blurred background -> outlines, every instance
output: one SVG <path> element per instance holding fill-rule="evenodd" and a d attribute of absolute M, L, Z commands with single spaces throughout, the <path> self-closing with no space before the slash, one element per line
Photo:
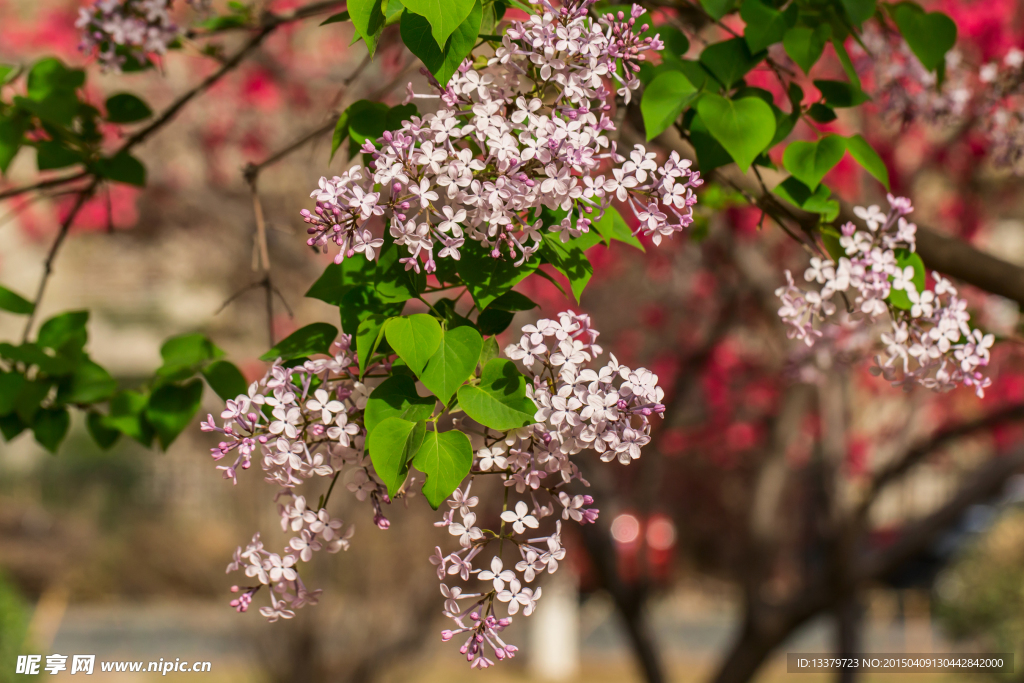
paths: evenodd
<path fill-rule="evenodd" d="M 547 578 L 536 615 L 515 621 L 511 635 L 522 655 L 489 671 L 470 672 L 452 643 L 441 643 L 441 600 L 428 555 L 448 538 L 425 505 L 395 510 L 389 531 L 376 530 L 365 507 L 339 513 L 358 527 L 351 552 L 315 559 L 311 583 L 325 589 L 321 604 L 277 625 L 231 609 L 225 565 L 257 529 L 276 541 L 278 521 L 270 486 L 249 475 L 235 487 L 221 479 L 207 453 L 212 442 L 194 425 L 165 452 L 150 451 L 123 439 L 108 452 L 97 449 L 78 422 L 57 456 L 49 455 L 26 434 L 0 446 L 0 681 L 12 680 L 17 654 L 96 654 L 98 660 L 211 660 L 206 680 L 249 682 L 490 681 L 786 681 L 785 652 L 1015 652 L 1024 671 L 1024 479 L 1019 476 L 1024 392 L 1017 304 L 967 287 L 973 317 L 999 337 L 992 370 L 995 383 L 984 401 L 965 390 L 943 395 L 892 388 L 869 373 L 870 339 L 838 329 L 811 353 L 786 339 L 773 293 L 786 267 L 802 272 L 807 255 L 726 187 L 709 183 L 703 192 L 693 236 L 641 251 L 594 247 L 595 276 L 578 307 L 543 280 L 521 286 L 543 309 L 521 315 L 512 328 L 571 307 L 591 314 L 606 346 L 624 363 L 652 368 L 666 388 L 668 411 L 642 459 L 625 468 L 585 466 L 602 511 L 599 524 L 565 531 L 568 570 Z M 241 171 L 323 127 L 356 99 L 399 102 L 418 65 L 389 28 L 372 63 L 346 23 L 320 27 L 313 21 L 280 29 L 240 68 L 195 102 L 140 150 L 151 179 L 145 191 L 114 185 L 88 204 L 59 257 L 40 317 L 81 307 L 91 310 L 89 352 L 126 387 L 142 383 L 159 365 L 162 340 L 185 332 L 204 331 L 252 380 L 264 372 L 257 358 L 268 346 L 267 315 L 255 263 L 253 198 Z M 978 131 L 924 120 L 898 121 L 879 102 L 833 123 L 834 130 L 865 133 L 887 161 L 895 192 L 914 199 L 916 220 L 1024 267 L 1024 205 L 1019 177 L 993 166 Z M 337 309 L 302 296 L 327 263 L 307 250 L 299 213 L 320 176 L 347 166 L 344 149 L 329 163 L 330 133 L 324 131 L 260 173 L 258 188 L 266 216 L 272 277 L 283 298 L 274 301 L 272 328 L 276 339 L 314 320 L 336 321 Z M 50 53 L 78 66 L 77 2 L 0 0 L 0 62 L 25 62 Z M 22 198 L 0 203 L 0 281 L 20 291 L 34 291 L 66 197 Z M 961 51 L 978 65 L 1024 43 L 1021 4 L 1007 0 L 960 0 L 936 4 L 959 22 Z M 157 111 L 217 66 L 187 42 L 152 73 L 103 76 L 91 69 L 88 88 L 98 100 L 123 88 L 141 94 Z M 880 190 L 847 159 L 826 178 L 851 203 L 884 203 Z M 34 163 L 26 151 L 15 162 L 6 180 L 17 185 L 34 179 Z M 0 339 L 20 335 L 20 319 L 0 314 Z M 667 14 L 710 37 L 683 4 Z M 229 34 L 211 41 L 230 53 L 243 37 Z M 987 680 L 983 675 L 930 675 L 930 681 Z M 98 678 L 153 680 L 156 674 L 97 674 Z M 641 141 L 639 134 L 627 114 L 623 140 Z M 805 683 L 834 679 L 824 674 L 800 674 Z M 201 413 L 221 410 L 209 393 Z M 896 675 L 869 674 L 866 681 L 898 680 Z M 181 22 L 195 20 L 194 10 L 182 6 Z"/>

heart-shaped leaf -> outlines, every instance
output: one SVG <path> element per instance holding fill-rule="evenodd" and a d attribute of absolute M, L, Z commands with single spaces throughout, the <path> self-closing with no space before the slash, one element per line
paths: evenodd
<path fill-rule="evenodd" d="M 432 397 L 422 397 L 417 393 L 415 380 L 407 375 L 393 375 L 375 388 L 368 398 L 364 415 L 364 425 L 368 435 L 372 435 L 376 427 L 386 419 L 396 417 L 412 422 L 416 422 L 430 418 L 436 405 L 436 399 Z"/>
<path fill-rule="evenodd" d="M 425 17 L 408 10 L 404 13 L 401 20 L 400 31 L 403 42 L 424 64 L 443 86 L 447 84 L 465 58 L 470 55 L 477 41 L 483 14 L 481 2 L 477 0 L 468 15 L 440 48 L 433 35 L 430 24 Z"/>
<path fill-rule="evenodd" d="M 659 135 L 673 123 L 684 109 L 691 104 L 699 92 L 680 71 L 667 71 L 657 76 L 644 90 L 640 106 L 648 141 Z"/>
<path fill-rule="evenodd" d="M 469 326 L 461 326 L 444 332 L 442 341 L 435 353 L 429 358 L 419 380 L 446 406 L 457 390 L 474 372 L 483 342 L 480 332 Z"/>
<path fill-rule="evenodd" d="M 526 381 L 513 362 L 506 359 L 494 358 L 484 367 L 479 385 L 465 385 L 458 390 L 459 405 L 469 417 L 483 425 L 502 432 L 535 423 L 536 406 L 532 400 L 526 397 Z"/>
<path fill-rule="evenodd" d="M 386 484 L 390 496 L 394 496 L 404 481 L 408 472 L 409 462 L 421 447 L 426 432 L 424 421 L 419 421 L 414 423 L 397 417 L 389 417 L 379 424 L 368 439 L 368 447 L 372 463 L 378 476 Z"/>
<path fill-rule="evenodd" d="M 385 336 L 389 344 L 417 376 L 421 375 L 428 360 L 435 352 L 441 344 L 443 333 L 440 325 L 435 318 L 427 314 L 414 314 L 407 317 L 398 317 L 390 319 L 385 326 Z"/>
<path fill-rule="evenodd" d="M 817 188 L 825 174 L 833 168 L 843 157 L 846 151 L 846 141 L 843 137 L 835 135 L 828 135 L 815 142 L 802 141 L 794 142 L 788 145 L 783 155 L 783 165 L 791 174 L 800 180 L 812 190 Z"/>
<path fill-rule="evenodd" d="M 428 432 L 413 459 L 413 466 L 428 476 L 422 490 L 429 504 L 435 509 L 446 500 L 468 474 L 471 468 L 473 459 L 473 450 L 468 437 L 460 431 L 453 430 L 445 432 Z"/>
<path fill-rule="evenodd" d="M 710 133 L 732 157 L 742 171 L 746 172 L 754 160 L 772 141 L 776 127 L 776 121 L 771 106 L 758 97 L 747 97 L 736 100 L 731 100 L 712 93 L 705 93 L 698 102 L 697 107 L 701 119 Z"/>
<path fill-rule="evenodd" d="M 297 330 L 261 356 L 260 360 L 271 361 L 278 359 L 289 360 L 316 354 L 327 354 L 331 344 L 337 337 L 337 328 L 327 323 L 313 323 Z"/>
<path fill-rule="evenodd" d="M 448 39 L 467 18 L 473 10 L 477 0 L 402 0 L 408 11 L 421 16 L 425 18 L 429 24 L 433 38 L 438 46 L 444 46 Z M 479 28 L 479 20 L 476 27 Z"/>
<path fill-rule="evenodd" d="M 740 10 L 740 14 L 746 25 L 744 31 L 744 38 L 751 52 L 756 53 L 781 40 L 788 28 L 794 25 L 797 19 L 798 9 L 795 3 L 790 5 L 785 12 L 781 12 L 765 4 L 760 0 L 744 0 Z"/>
<path fill-rule="evenodd" d="M 919 6 L 910 2 L 903 2 L 891 8 L 891 14 L 906 42 L 925 68 L 932 71 L 943 65 L 946 53 L 955 45 L 957 37 L 957 26 L 951 18 L 940 12 L 927 13 Z"/>
<path fill-rule="evenodd" d="M 821 56 L 831 35 L 831 25 L 823 24 L 813 29 L 808 27 L 796 27 L 788 29 L 785 33 L 782 40 L 784 49 L 788 56 L 807 74 Z"/>
<path fill-rule="evenodd" d="M 889 177 L 886 165 L 870 144 L 861 136 L 857 134 L 847 138 L 847 149 L 855 160 L 869 173 L 885 186 L 889 190 Z"/>

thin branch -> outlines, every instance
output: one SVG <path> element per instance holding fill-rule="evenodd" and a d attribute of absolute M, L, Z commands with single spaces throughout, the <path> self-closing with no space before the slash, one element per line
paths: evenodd
<path fill-rule="evenodd" d="M 79 193 L 74 205 L 62 223 L 56 238 L 51 246 L 44 263 L 44 272 L 33 301 L 33 310 L 29 315 L 22 336 L 22 343 L 27 342 L 32 327 L 37 313 L 47 284 L 53 269 L 53 263 L 61 246 L 67 235 L 74 220 L 86 201 L 94 193 L 99 181 L 94 179 L 90 185 Z"/>
<path fill-rule="evenodd" d="M 0 200 L 6 199 L 12 197 L 28 192 L 62 185 L 86 178 L 89 174 L 83 171 L 72 175 L 47 179 L 25 186 L 10 188 L 0 192 Z"/>
<path fill-rule="evenodd" d="M 858 523 L 863 521 L 881 491 L 888 485 L 902 476 L 938 449 L 952 442 L 978 432 L 990 429 L 1009 422 L 1024 419 L 1024 403 L 1017 403 L 1005 407 L 979 419 L 943 429 L 932 435 L 930 439 L 907 450 L 902 457 L 896 460 L 880 471 L 871 483 L 870 487 L 856 511 L 853 518 Z"/>

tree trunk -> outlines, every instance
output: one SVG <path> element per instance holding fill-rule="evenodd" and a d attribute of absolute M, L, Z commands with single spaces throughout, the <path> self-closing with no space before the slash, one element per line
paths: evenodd
<path fill-rule="evenodd" d="M 647 683 L 665 683 L 666 678 L 659 650 L 646 612 L 646 591 L 637 586 L 627 586 L 618 574 L 616 550 L 606 526 L 599 523 L 581 526 L 581 534 L 586 549 L 601 583 L 610 594 L 623 621 L 637 662 Z"/>
<path fill-rule="evenodd" d="M 754 675 L 785 636 L 780 637 L 776 634 L 759 633 L 748 615 L 737 638 L 730 648 L 720 668 L 712 679 L 712 683 L 747 683 Z"/>

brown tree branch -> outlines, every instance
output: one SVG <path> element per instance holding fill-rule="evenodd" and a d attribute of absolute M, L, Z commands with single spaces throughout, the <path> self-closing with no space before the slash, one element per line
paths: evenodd
<path fill-rule="evenodd" d="M 33 300 L 33 310 L 29 313 L 22 336 L 22 343 L 26 343 L 33 325 L 47 284 L 53 269 L 53 264 L 60 247 L 65 239 L 75 218 L 88 198 L 94 193 L 99 181 L 94 179 L 89 186 L 80 192 L 72 208 L 62 223 L 55 239 L 44 262 L 44 272 Z"/>
<path fill-rule="evenodd" d="M 898 479 L 937 450 L 949 443 L 970 435 L 1013 421 L 1024 419 L 1024 402 L 1009 405 L 979 419 L 939 430 L 926 441 L 914 446 L 904 453 L 902 457 L 891 463 L 877 474 L 872 481 L 869 489 L 853 515 L 855 523 L 862 523 L 881 491 L 891 483 Z"/>

